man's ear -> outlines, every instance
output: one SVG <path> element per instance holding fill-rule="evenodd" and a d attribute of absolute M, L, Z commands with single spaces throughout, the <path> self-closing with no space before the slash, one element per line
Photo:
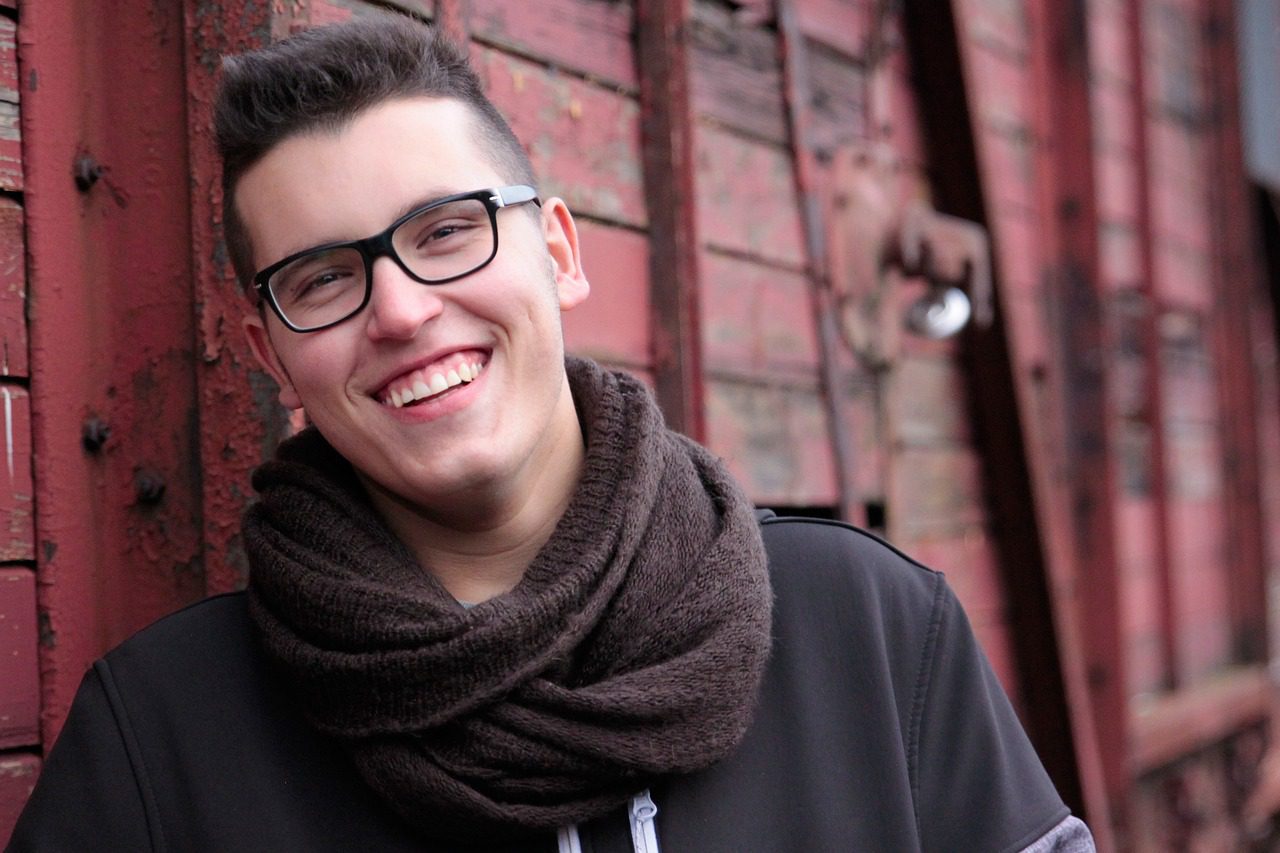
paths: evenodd
<path fill-rule="evenodd" d="M 561 311 L 567 311 L 581 303 L 589 294 L 590 286 L 582 268 L 578 236 L 572 215 L 562 199 L 554 197 L 545 201 L 541 209 L 541 216 L 545 240 L 554 266 L 556 286 Z"/>
<path fill-rule="evenodd" d="M 246 315 L 242 323 L 250 349 L 261 366 L 279 385 L 279 401 L 286 409 L 295 410 L 302 408 L 302 402 L 272 343 L 264 318 L 260 313 Z"/>

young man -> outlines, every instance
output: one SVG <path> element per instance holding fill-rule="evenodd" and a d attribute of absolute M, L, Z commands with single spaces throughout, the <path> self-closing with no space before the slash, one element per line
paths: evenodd
<path fill-rule="evenodd" d="M 249 591 L 205 601 L 157 623 L 106 656 L 90 671 L 14 837 L 12 850 L 334 850 L 751 851 L 1092 849 L 1085 828 L 1069 816 L 1033 753 L 944 580 L 870 537 L 841 524 L 758 517 L 717 459 L 665 427 L 643 385 L 564 354 L 559 315 L 588 296 L 573 220 L 560 198 L 539 199 L 527 158 L 458 50 L 411 21 L 385 19 L 314 31 L 227 62 L 218 111 L 229 251 L 257 306 L 244 322 L 251 346 L 290 408 L 304 407 L 311 424 L 254 475 L 261 498 L 243 521 L 251 572 Z"/>

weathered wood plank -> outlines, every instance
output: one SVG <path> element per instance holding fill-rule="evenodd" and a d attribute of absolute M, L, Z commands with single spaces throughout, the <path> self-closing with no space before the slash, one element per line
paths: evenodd
<path fill-rule="evenodd" d="M 1221 740 L 1247 724 L 1265 719 L 1269 713 L 1272 689 L 1265 665 L 1233 668 L 1197 689 L 1150 701 L 1134 709 L 1131 721 L 1132 743 L 1129 753 L 1136 774 L 1152 770 L 1171 763 Z"/>
<path fill-rule="evenodd" d="M 13 21 L 7 18 L 0 18 L 0 100 L 15 105 L 20 103 L 16 41 L 16 27 Z"/>
<path fill-rule="evenodd" d="M 3 444 L 0 448 L 0 481 L 4 484 L 0 491 L 0 518 L 4 521 L 0 531 L 0 560 L 34 560 L 33 505 L 33 488 L 31 468 L 30 408 L 28 391 L 20 386 L 4 383 L 0 387 L 0 418 L 3 422 Z"/>
<path fill-rule="evenodd" d="M 1211 272 L 1211 257 L 1204 251 L 1187 246 L 1179 240 L 1160 234 L 1154 242 L 1154 291 L 1160 302 L 1165 305 L 1195 312 L 1207 312 L 1211 307 L 1213 293 L 1209 285 Z"/>
<path fill-rule="evenodd" d="M 709 448 L 722 457 L 755 502 L 766 505 L 803 506 L 835 506 L 838 500 L 825 412 L 816 390 L 779 386 L 769 386 L 713 379 L 707 384 L 707 395 Z"/>
<path fill-rule="evenodd" d="M 30 754 L 9 754 L 0 756 L 0 840 L 7 841 L 21 811 L 32 791 L 41 769 L 42 763 L 38 756 Z"/>
<path fill-rule="evenodd" d="M 1168 482 L 1169 498 L 1178 500 L 1199 501 L 1221 497 L 1223 484 L 1223 453 L 1217 424 L 1207 426 L 1186 425 L 1166 430 L 1166 442 L 1169 454 L 1168 467 Z M 1205 571 L 1222 571 L 1225 567 L 1206 567 Z M 1197 535 L 1193 530 L 1189 535 Z"/>
<path fill-rule="evenodd" d="M 0 572 L 0 749 L 29 746 L 39 744 L 39 723 L 40 701 L 38 670 L 38 638 L 36 608 L 35 573 L 26 568 L 2 568 Z"/>
<path fill-rule="evenodd" d="M 975 49 L 970 53 L 968 73 L 983 81 L 981 98 L 977 106 L 976 117 L 980 123 L 995 128 L 1009 128 L 1024 124 L 1033 112 L 1027 80 L 1028 67 L 1025 61 L 1002 52 L 989 49 Z"/>
<path fill-rule="evenodd" d="M 634 25 L 634 11 L 631 4 L 614 0 L 543 0 L 537 3 L 513 3 L 508 0 L 470 0 L 470 27 L 474 37 L 586 75 L 600 81 L 633 90 L 638 86 L 632 40 Z"/>
<path fill-rule="evenodd" d="M 28 344 L 25 314 L 26 306 L 24 222 L 22 206 L 11 200 L 0 198 L 0 376 L 24 377 L 28 375 Z"/>
<path fill-rule="evenodd" d="M 781 145 L 788 142 L 788 128 L 782 93 L 782 80 L 777 36 L 768 29 L 743 24 L 723 5 L 704 1 L 693 4 L 694 15 L 691 30 L 692 100 L 695 114 L 714 122 Z"/>
<path fill-rule="evenodd" d="M 997 207 L 992 227 L 993 245 L 993 261 L 998 267 L 998 277 L 1007 291 L 1026 293 L 1033 291 L 1039 279 L 1037 272 L 1041 253 L 1041 237 L 1035 212 L 1029 209 L 1013 207 Z M 1039 318 L 1033 326 L 1014 327 L 1009 323 L 1015 335 L 1021 329 L 1034 329 L 1038 332 L 1038 325 L 1044 320 Z"/>
<path fill-rule="evenodd" d="M 1031 212 L 1037 210 L 1036 181 L 1034 158 L 1036 148 L 1031 131 L 1024 126 L 988 126 L 979 154 L 982 164 L 984 182 L 991 209 L 998 211 L 1010 209 Z"/>
<path fill-rule="evenodd" d="M 1161 341 L 1159 357 L 1164 396 L 1162 403 L 1166 424 L 1209 424 L 1216 421 L 1213 373 L 1202 317 L 1194 313 L 1181 311 L 1163 311 L 1158 318 Z"/>
<path fill-rule="evenodd" d="M 791 163 L 785 150 L 744 139 L 740 136 L 703 125 L 695 130 L 697 168 L 698 230 L 706 244 L 800 269 L 805 263 L 803 235 Z"/>
<path fill-rule="evenodd" d="M 0 189 L 18 191 L 23 189 L 23 175 L 19 118 L 19 89 L 17 65 L 16 24 L 8 18 L 0 18 Z"/>
<path fill-rule="evenodd" d="M 563 316 L 566 345 L 571 351 L 605 362 L 643 368 L 650 364 L 650 307 L 648 278 L 649 242 L 646 236 L 633 231 L 588 222 L 578 221 L 584 268 L 591 285 L 590 298 Z"/>
<path fill-rule="evenodd" d="M 864 140 L 875 131 L 865 125 L 867 76 L 862 68 L 849 59 L 821 45 L 811 45 L 808 54 L 810 94 L 810 143 L 822 157 L 833 155 L 841 147 L 858 140 Z M 910 140 L 909 129 L 915 127 L 912 95 L 895 88 L 891 115 L 895 120 L 895 150 L 908 161 L 919 162 L 920 148 L 899 147 L 898 143 Z"/>
<path fill-rule="evenodd" d="M 1131 698 L 1163 689 L 1167 686 L 1165 679 L 1166 666 L 1161 614 L 1162 600 L 1162 581 L 1157 550 L 1157 505 L 1154 499 L 1147 497 L 1124 497 L 1118 502 L 1117 537 L 1118 564 L 1121 569 L 1123 623 L 1128 666 L 1126 670 L 1127 694 Z"/>
<path fill-rule="evenodd" d="M 1102 222 L 1099 231 L 1100 281 L 1105 289 L 1115 292 L 1137 287 L 1142 281 L 1143 259 L 1141 242 L 1137 231 L 1130 225 L 1112 222 Z"/>
<path fill-rule="evenodd" d="M 849 57 L 861 59 L 870 27 L 873 4 L 870 0 L 806 0 L 796 3 L 796 12 L 800 29 L 806 37 L 834 48 Z"/>
<path fill-rule="evenodd" d="M 905 176 L 910 170 L 917 173 L 917 180 L 921 186 L 930 187 L 934 176 L 940 170 L 955 168 L 954 157 L 938 159 L 929 164 L 926 152 L 925 127 L 920 115 L 921 103 L 917 96 L 919 84 L 908 68 L 899 70 L 895 67 L 886 74 L 885 84 L 887 95 L 889 123 L 887 141 L 897 156 Z M 885 132 L 884 128 L 867 127 L 863 118 L 869 111 L 859 103 L 857 125 L 865 138 Z M 867 119 L 873 121 L 884 118 L 867 115 Z M 868 93 L 865 97 L 872 98 L 877 96 Z M 862 92 L 865 88 L 860 85 L 857 91 Z M 927 166 L 933 174 L 926 172 Z"/>
<path fill-rule="evenodd" d="M 966 403 L 966 378 L 957 361 L 951 357 L 902 357 L 894 366 L 891 381 L 892 391 L 888 402 L 896 440 L 906 445 L 967 444 L 972 441 L 972 430 Z"/>
<path fill-rule="evenodd" d="M 1226 519 L 1222 500 L 1219 496 L 1206 500 L 1179 498 L 1170 501 L 1170 548 L 1174 609 L 1175 641 L 1178 652 L 1178 677 L 1180 683 L 1188 687 L 1194 686 L 1215 669 L 1231 661 L 1231 628 L 1227 572 Z M 1177 468 L 1171 471 L 1171 481 L 1177 479 Z"/>
<path fill-rule="evenodd" d="M 1212 235 L 1212 213 L 1208 206 L 1209 188 L 1205 181 L 1203 164 L 1208 163 L 1207 158 L 1203 158 L 1194 165 L 1194 172 L 1181 168 L 1166 167 L 1153 174 L 1150 188 L 1154 229 L 1165 236 L 1172 237 L 1188 247 L 1209 252 Z"/>
<path fill-rule="evenodd" d="M 891 537 L 895 539 L 941 534 L 983 524 L 986 518 L 979 459 L 972 449 L 962 446 L 916 447 L 907 446 L 900 449 L 894 456 L 890 466 L 889 512 Z"/>
<path fill-rule="evenodd" d="M 1110 148 L 1096 152 L 1095 158 L 1097 179 L 1097 205 L 1100 219 L 1109 222 L 1132 224 L 1136 221 L 1138 204 L 1138 177 L 1135 167 L 1135 159 L 1132 154 Z"/>
<path fill-rule="evenodd" d="M 734 373 L 787 374 L 806 376 L 815 381 L 818 368 L 818 343 L 814 328 L 808 281 L 803 275 L 767 267 L 713 252 L 704 252 L 702 258 L 704 292 L 702 326 L 707 369 Z"/>
<path fill-rule="evenodd" d="M 550 70 L 538 64 L 479 45 L 472 50 L 472 59 L 487 86 L 489 96 L 503 113 L 526 148 L 542 182 L 543 196 L 562 195 L 573 209 L 609 220 L 642 227 L 647 224 L 640 150 L 640 115 L 635 99 Z"/>
<path fill-rule="evenodd" d="M 1091 93 L 1091 105 L 1094 115 L 1094 132 L 1096 141 L 1101 149 L 1135 152 L 1138 129 L 1136 118 L 1134 93 L 1131 86 L 1115 81 L 1105 80 L 1096 82 Z"/>
<path fill-rule="evenodd" d="M 1134 78 L 1132 61 L 1134 54 L 1132 47 L 1130 22 L 1127 18 L 1126 4 L 1118 2 L 1090 2 L 1085 22 L 1088 29 L 1091 72 L 1098 80 L 1130 87 Z"/>

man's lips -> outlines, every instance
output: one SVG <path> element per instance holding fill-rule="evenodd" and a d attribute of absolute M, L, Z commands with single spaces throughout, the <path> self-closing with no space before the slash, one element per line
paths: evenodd
<path fill-rule="evenodd" d="M 436 397 L 460 385 L 468 383 L 477 378 L 487 365 L 488 354 L 478 350 L 468 350 L 452 353 L 446 357 L 400 375 L 385 385 L 376 397 L 383 405 L 399 408 Z"/>

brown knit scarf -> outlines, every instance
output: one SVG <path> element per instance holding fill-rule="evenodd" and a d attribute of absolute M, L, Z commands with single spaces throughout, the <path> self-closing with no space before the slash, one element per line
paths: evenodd
<path fill-rule="evenodd" d="M 266 653 L 283 671 L 313 726 L 343 743 L 364 778 L 401 816 L 431 837 L 462 839 L 511 837 L 582 821 L 606 812 L 661 775 L 703 769 L 731 751 L 745 733 L 769 647 L 770 598 L 763 547 L 751 506 L 719 462 L 701 447 L 668 430 L 645 388 L 632 378 L 571 358 L 566 365 L 587 444 L 585 467 L 569 508 L 515 590 L 467 610 L 461 607 L 419 564 L 376 514 L 347 463 L 312 429 L 290 440 L 253 477 L 262 499 L 245 515 L 244 534 L 251 565 L 250 606 Z"/>

